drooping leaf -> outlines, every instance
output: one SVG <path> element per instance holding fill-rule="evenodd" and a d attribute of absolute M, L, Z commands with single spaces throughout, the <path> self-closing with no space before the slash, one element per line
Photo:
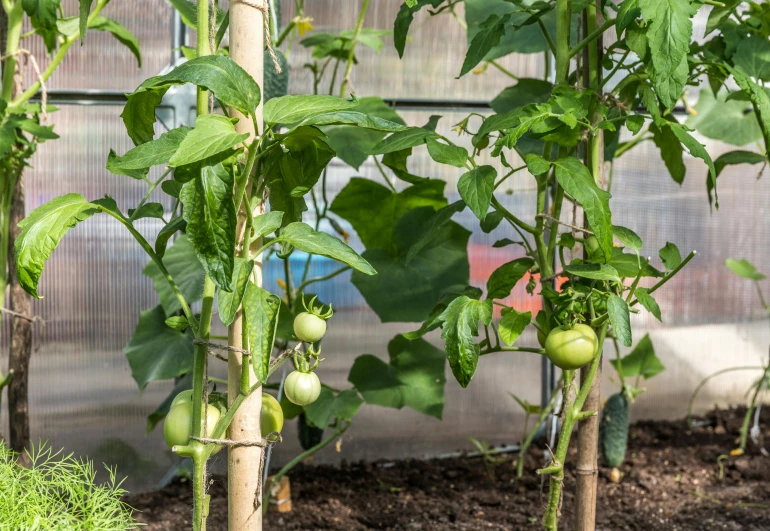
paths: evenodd
<path fill-rule="evenodd" d="M 163 263 L 187 302 L 191 304 L 201 299 L 202 295 L 205 273 L 187 236 L 182 235 L 175 240 L 173 245 L 168 249 L 163 257 Z M 155 289 L 158 294 L 166 316 L 170 316 L 181 310 L 181 305 L 168 284 L 163 274 L 155 263 L 151 261 L 143 268 L 143 273 L 153 280 Z"/>
<path fill-rule="evenodd" d="M 451 219 L 454 214 L 461 212 L 466 207 L 463 201 L 458 201 L 454 203 L 438 210 L 426 223 L 422 228 L 417 239 L 410 245 L 405 258 L 405 265 L 409 265 L 413 258 L 417 256 L 421 251 L 435 241 L 444 227 Z"/>
<path fill-rule="evenodd" d="M 626 356 L 621 359 L 619 364 L 617 359 L 609 360 L 615 368 L 625 378 L 633 378 L 640 376 L 646 380 L 655 376 L 665 370 L 665 368 L 655 353 L 655 351 L 648 333 L 641 339 L 633 350 Z"/>
<path fill-rule="evenodd" d="M 220 319 L 225 326 L 229 326 L 233 321 L 240 305 L 254 266 L 254 261 L 241 258 L 235 258 L 235 262 L 230 291 L 218 290 L 217 294 L 218 310 Z"/>
<path fill-rule="evenodd" d="M 141 313 L 139 322 L 129 342 L 124 349 L 134 379 L 142 391 L 151 381 L 171 379 L 182 375 L 191 370 L 193 362 L 193 353 L 192 334 L 188 332 L 182 332 L 169 327 L 165 323 L 166 315 L 161 305 Z"/>
<path fill-rule="evenodd" d="M 481 25 L 492 15 L 502 16 L 510 15 L 510 23 L 506 25 L 504 33 L 499 42 L 489 52 L 483 59 L 492 60 L 508 55 L 512 52 L 523 53 L 533 53 L 542 52 L 548 49 L 548 44 L 537 22 L 539 18 L 551 37 L 555 39 L 555 19 L 554 12 L 549 6 L 545 6 L 541 3 L 537 7 L 531 2 L 517 4 L 506 0 L 465 0 L 465 17 L 468 28 L 467 36 L 469 45 L 481 30 Z M 538 10 L 534 15 L 529 12 L 527 8 Z"/>
<path fill-rule="evenodd" d="M 662 317 L 660 308 L 656 301 L 650 294 L 648 289 L 638 287 L 635 292 L 635 295 L 640 304 L 648 311 L 653 314 L 654 317 L 660 321 L 662 321 Z"/>
<path fill-rule="evenodd" d="M 364 129 L 381 132 L 395 132 L 405 130 L 406 126 L 402 124 L 394 122 L 375 116 L 366 114 L 362 112 L 354 110 L 344 110 L 314 115 L 300 122 L 297 126 L 307 126 L 311 125 L 316 126 L 355 126 L 357 130 Z"/>
<path fill-rule="evenodd" d="M 209 114 L 196 117 L 195 128 L 187 132 L 179 144 L 178 148 L 168 161 L 172 167 L 176 167 L 195 163 L 214 156 L 239 145 L 249 137 L 248 133 L 240 134 L 236 132 L 233 124 L 227 117 L 215 114 Z"/>
<path fill-rule="evenodd" d="M 530 258 L 527 257 L 514 260 L 504 264 L 497 268 L 490 276 L 487 282 L 487 299 L 503 299 L 509 296 L 516 283 L 523 278 L 534 264 L 534 260 Z"/>
<path fill-rule="evenodd" d="M 181 215 L 169 221 L 160 231 L 156 239 L 154 248 L 157 255 L 162 259 L 164 255 L 168 241 L 177 231 L 183 231 L 186 227 L 186 222 Z"/>
<path fill-rule="evenodd" d="M 375 155 L 395 152 L 425 144 L 428 138 L 436 139 L 438 136 L 435 132 L 421 127 L 410 127 L 405 130 L 394 133 L 381 141 L 373 147 L 370 154 Z"/>
<path fill-rule="evenodd" d="M 474 36 L 471 41 L 464 60 L 460 73 L 458 77 L 465 75 L 483 60 L 495 46 L 497 46 L 505 32 L 505 27 L 511 18 L 509 14 L 501 16 L 492 14 L 479 26 L 479 30 Z"/>
<path fill-rule="evenodd" d="M 342 391 L 335 395 L 330 389 L 323 387 L 319 398 L 313 403 L 303 408 L 307 422 L 316 428 L 325 429 L 336 420 L 343 420 L 348 421 L 353 418 L 364 402 L 355 390 L 350 389 Z"/>
<path fill-rule="evenodd" d="M 253 223 L 254 238 L 257 239 L 268 235 L 274 232 L 281 227 L 283 216 L 283 212 L 274 211 L 270 211 L 255 217 Z"/>
<path fill-rule="evenodd" d="M 294 124 L 324 114 L 340 111 L 348 110 L 358 105 L 358 101 L 354 98 L 349 100 L 333 96 L 319 95 L 288 95 L 272 99 L 264 105 L 264 121 L 270 126 L 278 124 Z"/>
<path fill-rule="evenodd" d="M 686 125 L 696 130 L 705 137 L 722 141 L 732 145 L 741 146 L 755 142 L 762 138 L 762 134 L 750 101 L 744 101 L 736 99 L 728 99 L 729 92 L 722 90 L 716 96 L 709 90 L 700 90 L 698 102 L 693 109 L 698 113 L 687 118 Z"/>
<path fill-rule="evenodd" d="M 300 250 L 309 253 L 327 257 L 338 261 L 349 266 L 358 271 L 367 275 L 376 275 L 376 271 L 367 261 L 341 240 L 326 233 L 313 230 L 309 225 L 301 222 L 294 222 L 283 228 L 275 241 L 287 243 Z"/>
<path fill-rule="evenodd" d="M 460 146 L 439 142 L 433 138 L 427 138 L 426 142 L 429 154 L 433 160 L 441 164 L 446 164 L 464 169 L 468 157 L 468 153 L 466 149 Z"/>
<path fill-rule="evenodd" d="M 716 184 L 716 171 L 711 158 L 704 146 L 688 133 L 683 126 L 675 122 L 666 122 L 669 129 L 671 129 L 675 136 L 684 147 L 689 151 L 690 155 L 702 159 L 707 165 L 709 169 L 709 179 L 714 195 L 715 206 L 718 210 L 719 205 Z"/>
<path fill-rule="evenodd" d="M 56 28 L 57 12 L 62 0 L 21 0 L 22 7 L 25 13 L 31 18 L 36 19 L 40 26 L 51 31 Z"/>
<path fill-rule="evenodd" d="M 88 24 L 87 24 L 90 13 L 91 7 L 94 0 L 79 0 L 79 28 L 81 41 L 81 45 L 85 42 L 85 38 L 87 31 Z"/>
<path fill-rule="evenodd" d="M 507 308 L 503 310 L 501 319 L 499 325 L 499 331 L 500 337 L 508 346 L 512 346 L 522 333 L 531 321 L 531 312 L 519 312 L 514 309 Z"/>
<path fill-rule="evenodd" d="M 127 29 L 116 21 L 102 16 L 99 16 L 94 18 L 88 26 L 91 29 L 101 31 L 108 31 L 120 42 L 128 48 L 137 60 L 138 66 L 140 69 L 142 64 L 140 48 L 139 44 L 135 36 Z M 84 37 L 85 32 L 82 29 L 82 18 L 81 20 L 81 30 Z M 81 5 L 86 2 L 81 0 Z"/>
<path fill-rule="evenodd" d="M 462 387 L 467 387 L 473 377 L 478 363 L 479 347 L 475 344 L 474 337 L 478 336 L 480 323 L 488 327 L 492 319 L 492 300 L 480 301 L 464 296 L 460 296 L 453 300 L 442 314 L 440 319 L 444 322 L 441 336 L 445 340 L 447 357 L 454 376 Z"/>
<path fill-rule="evenodd" d="M 36 298 L 41 298 L 38 294 L 38 285 L 45 263 L 68 230 L 100 211 L 96 204 L 90 203 L 80 194 L 71 193 L 56 198 L 40 206 L 32 211 L 27 218 L 19 222 L 20 234 L 14 242 L 14 251 L 17 276 L 20 284 L 25 291 Z"/>
<path fill-rule="evenodd" d="M 276 181 L 280 180 L 291 198 L 300 198 L 309 192 L 317 182 L 329 162 L 334 156 L 334 152 L 328 145 L 322 132 L 315 128 L 307 126 L 295 129 L 290 135 L 282 140 L 282 150 L 273 150 L 266 160 L 265 165 L 265 171 L 271 190 L 275 185 Z"/>
<path fill-rule="evenodd" d="M 257 286 L 251 282 L 247 282 L 245 288 L 242 300 L 245 324 L 248 328 L 249 348 L 252 366 L 259 381 L 264 383 L 267 379 L 270 360 L 275 339 L 281 302 L 279 297 Z"/>
<path fill-rule="evenodd" d="M 676 183 L 680 184 L 684 181 L 686 170 L 683 160 L 683 150 L 681 144 L 670 127 L 659 127 L 655 124 L 651 124 L 649 129 L 653 136 L 653 141 L 660 150 L 661 156 L 672 178 Z"/>
<path fill-rule="evenodd" d="M 629 307 L 626 301 L 615 293 L 609 295 L 607 302 L 607 310 L 614 334 L 622 345 L 631 347 L 632 342 L 632 336 L 631 332 Z"/>
<path fill-rule="evenodd" d="M 127 96 L 127 102 L 121 115 L 128 134 L 136 146 L 152 140 L 154 136 L 155 108 L 161 103 L 162 99 L 168 88 L 164 86 L 152 89 L 138 91 Z"/>
<path fill-rule="evenodd" d="M 568 265 L 564 267 L 565 272 L 584 278 L 603 281 L 621 282 L 617 270 L 612 266 L 604 264 L 576 264 L 572 265 Z"/>
<path fill-rule="evenodd" d="M 643 243 L 640 237 L 633 231 L 625 227 L 614 225 L 613 230 L 614 237 L 616 238 L 626 247 L 637 253 L 641 251 Z"/>
<path fill-rule="evenodd" d="M 611 214 L 609 204 L 610 194 L 598 187 L 587 167 L 574 157 L 567 157 L 554 161 L 556 179 L 566 192 L 576 199 L 583 208 L 590 227 L 594 233 L 605 256 L 605 263 L 612 256 L 613 238 Z"/>
<path fill-rule="evenodd" d="M 148 202 L 137 209 L 129 209 L 128 213 L 132 220 L 136 220 L 146 218 L 153 218 L 162 219 L 164 215 L 164 208 L 162 204 L 155 202 Z"/>
<path fill-rule="evenodd" d="M 109 155 L 106 166 L 107 170 L 113 173 L 130 176 L 136 178 L 142 178 L 152 166 L 168 163 L 185 137 L 193 128 L 183 126 L 164 133 L 156 140 L 152 140 L 138 145 L 121 156 L 117 156 L 112 150 Z"/>
<path fill-rule="evenodd" d="M 217 163 L 213 166 L 204 165 L 197 177 L 184 185 L 179 197 L 184 207 L 183 214 L 187 224 L 186 232 L 199 260 L 213 281 L 221 290 L 229 291 L 234 265 L 236 215 L 233 194 L 234 179 L 222 163 Z"/>
<path fill-rule="evenodd" d="M 491 166 L 485 165 L 476 167 L 461 176 L 458 182 L 458 190 L 462 199 L 479 220 L 484 220 L 490 207 L 497 171 Z"/>
<path fill-rule="evenodd" d="M 755 165 L 760 163 L 764 164 L 767 160 L 765 156 L 755 152 L 738 150 L 721 154 L 714 162 L 716 175 L 717 179 L 727 165 L 751 164 Z M 712 180 L 707 178 L 707 191 L 709 198 L 709 204 L 712 200 Z"/>
<path fill-rule="evenodd" d="M 408 32 L 414 17 L 415 13 L 425 6 L 429 5 L 435 8 L 444 1 L 442 0 L 408 0 L 402 4 L 394 22 L 394 44 L 400 58 L 403 58 L 404 51 L 407 39 Z"/>
<path fill-rule="evenodd" d="M 743 278 L 756 281 L 762 280 L 766 278 L 764 274 L 760 273 L 752 263 L 745 259 L 741 259 L 737 260 L 733 259 L 726 259 L 725 265 L 735 274 Z"/>

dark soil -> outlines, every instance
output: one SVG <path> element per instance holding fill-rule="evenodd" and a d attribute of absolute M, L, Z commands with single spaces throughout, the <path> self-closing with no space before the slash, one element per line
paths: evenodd
<path fill-rule="evenodd" d="M 542 443 L 528 453 L 524 477 L 517 481 L 512 463 L 517 456 L 510 455 L 489 474 L 482 458 L 399 461 L 391 464 L 359 463 L 341 466 L 300 466 L 290 473 L 293 511 L 285 514 L 270 512 L 265 520 L 265 530 L 323 530 L 354 531 L 376 529 L 441 531 L 454 530 L 538 530 L 546 493 L 533 470 L 542 465 Z M 724 478 L 720 479 L 717 458 L 734 447 L 743 411 L 715 411 L 705 418 L 711 425 L 688 430 L 685 421 L 645 421 L 632 425 L 626 462 L 620 469 L 623 478 L 617 483 L 611 482 L 609 469 L 600 469 L 597 517 L 597 530 L 696 531 L 725 530 L 770 531 L 770 457 L 764 457 L 750 442 L 748 454 L 724 460 Z M 163 490 L 129 497 L 127 501 L 139 511 L 138 520 L 147 523 L 146 531 L 186 531 L 190 530 L 191 494 L 189 483 L 177 482 Z M 227 530 L 225 483 L 219 478 L 213 483 L 208 530 Z M 565 482 L 562 528 L 569 529 L 573 510 L 574 476 L 568 473 Z M 762 434 L 768 434 L 770 414 L 763 415 Z"/>

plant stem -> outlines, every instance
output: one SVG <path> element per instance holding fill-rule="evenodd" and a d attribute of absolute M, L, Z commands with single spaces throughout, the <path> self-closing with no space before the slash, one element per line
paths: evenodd
<path fill-rule="evenodd" d="M 526 223 L 517 217 L 502 206 L 496 198 L 492 196 L 491 204 L 511 223 L 532 234 L 536 234 L 536 228 Z"/>
<path fill-rule="evenodd" d="M 304 288 L 312 283 L 324 281 L 331 279 L 351 269 L 351 266 L 344 266 L 330 273 L 326 275 L 315 277 L 308 279 L 300 284 L 295 291 L 300 294 Z"/>
<path fill-rule="evenodd" d="M 340 90 L 340 97 L 344 98 L 346 95 L 346 91 L 347 87 L 350 83 L 350 74 L 353 66 L 354 58 L 354 53 L 357 41 L 361 31 L 366 12 L 369 6 L 370 0 L 364 0 L 353 35 L 350 50 L 348 56 L 344 75 Z"/>
<path fill-rule="evenodd" d="M 594 28 L 587 36 L 587 37 L 577 44 L 574 48 L 570 49 L 568 57 L 571 58 L 575 56 L 578 52 L 587 46 L 603 34 L 604 32 L 615 24 L 616 19 L 607 19 L 602 25 L 596 28 L 594 24 Z M 587 14 L 586 15 L 588 18 L 595 18 L 595 10 L 593 17 Z"/>
<path fill-rule="evenodd" d="M 545 408 L 542 409 L 537 421 L 525 438 L 521 443 L 519 453 L 516 464 L 516 477 L 520 479 L 523 475 L 523 469 L 527 452 L 540 428 L 554 409 L 558 398 L 558 393 L 552 393 L 551 399 Z M 557 383 L 557 388 L 560 386 Z"/>
<path fill-rule="evenodd" d="M 740 431 L 740 439 L 739 448 L 742 454 L 745 450 L 749 433 L 749 425 L 751 421 L 751 417 L 756 407 L 758 398 L 763 386 L 765 379 L 767 379 L 770 372 L 770 360 L 765 368 L 761 377 L 758 381 L 745 415 Z"/>
<path fill-rule="evenodd" d="M 496 61 L 494 60 L 489 60 L 491 61 L 486 61 L 493 66 L 501 72 L 509 77 L 510 77 L 515 80 L 519 80 L 520 78 L 509 70 L 505 68 Z"/>
<path fill-rule="evenodd" d="M 6 46 L 5 55 L 7 58 L 3 69 L 2 98 L 6 101 L 10 101 L 12 96 L 14 81 L 15 70 L 18 58 L 17 56 L 21 34 L 24 13 L 21 0 L 16 0 L 7 15 L 7 21 Z"/>
<path fill-rule="evenodd" d="M 702 380 L 694 390 L 688 402 L 687 413 L 687 420 L 688 428 L 692 429 L 693 425 L 692 420 L 692 412 L 695 399 L 702 388 L 712 379 L 722 374 L 729 372 L 748 370 L 766 370 L 766 367 L 760 366 L 741 366 L 737 367 L 730 367 L 714 372 Z"/>

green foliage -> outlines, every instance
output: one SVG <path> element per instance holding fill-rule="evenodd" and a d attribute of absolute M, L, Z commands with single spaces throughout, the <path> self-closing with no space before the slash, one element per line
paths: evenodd
<path fill-rule="evenodd" d="M 259 382 L 263 383 L 267 380 L 269 367 L 275 339 L 281 302 L 279 297 L 257 286 L 251 282 L 247 282 L 243 296 L 243 310 L 245 326 L 248 330 L 250 356 L 254 370 Z"/>
<path fill-rule="evenodd" d="M 0 491 L 4 500 L 0 505 L 0 523 L 6 529 L 60 531 L 83 531 L 97 529 L 107 531 L 124 531 L 140 529 L 133 519 L 133 510 L 120 499 L 125 493 L 116 477 L 116 471 L 108 468 L 109 480 L 101 485 L 96 483 L 96 472 L 92 463 L 53 450 L 45 445 L 33 447 L 29 453 L 31 464 L 27 469 L 18 463 L 16 457 L 4 444 L 0 444 Z"/>
<path fill-rule="evenodd" d="M 732 272 L 741 277 L 747 279 L 756 281 L 763 280 L 767 277 L 758 271 L 752 263 L 745 259 L 736 260 L 732 259 L 727 259 L 725 264 Z"/>
<path fill-rule="evenodd" d="M 449 304 L 439 318 L 444 322 L 442 329 L 442 337 L 446 342 L 447 357 L 453 373 L 462 387 L 467 387 L 477 367 L 480 349 L 475 343 L 473 338 L 478 335 L 479 324 L 490 326 L 492 318 L 492 305 L 491 300 L 481 301 L 473 299 L 464 295 L 456 298 Z"/>
<path fill-rule="evenodd" d="M 666 369 L 655 353 L 653 345 L 648 333 L 637 344 L 631 352 L 620 360 L 614 359 L 609 361 L 619 374 L 624 378 L 632 378 L 641 377 L 646 380 L 652 378 Z"/>

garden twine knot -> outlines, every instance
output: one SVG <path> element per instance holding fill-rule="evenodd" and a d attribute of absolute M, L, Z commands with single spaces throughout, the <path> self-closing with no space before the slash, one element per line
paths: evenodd
<path fill-rule="evenodd" d="M 282 69 L 273 48 L 270 28 L 269 11 L 269 0 L 239 0 L 243 3 L 260 11 L 263 15 L 264 27 L 264 33 L 265 45 L 272 60 L 276 73 L 281 73 Z"/>

